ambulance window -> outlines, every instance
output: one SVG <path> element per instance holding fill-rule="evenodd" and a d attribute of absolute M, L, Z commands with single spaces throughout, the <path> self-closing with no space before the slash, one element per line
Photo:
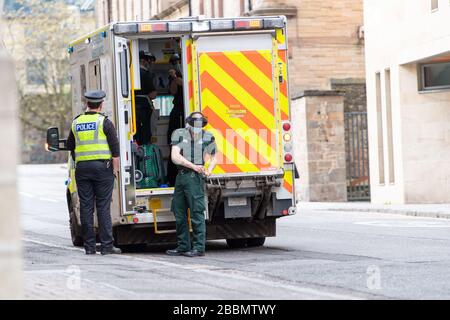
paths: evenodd
<path fill-rule="evenodd" d="M 129 94 L 128 72 L 128 61 L 127 57 L 128 53 L 126 48 L 124 48 L 124 49 L 120 54 L 120 67 L 121 87 L 122 95 L 124 98 L 128 98 Z"/>
<path fill-rule="evenodd" d="M 81 97 L 84 97 L 84 93 L 85 93 L 87 89 L 86 86 L 86 72 L 85 65 L 83 64 L 81 65 L 80 66 L 80 81 Z"/>
<path fill-rule="evenodd" d="M 89 64 L 89 89 L 92 90 L 98 90 L 102 89 L 101 84 L 100 63 L 100 59 L 92 60 Z"/>

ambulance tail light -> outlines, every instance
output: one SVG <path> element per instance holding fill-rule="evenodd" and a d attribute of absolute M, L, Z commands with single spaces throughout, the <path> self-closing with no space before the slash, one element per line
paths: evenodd
<path fill-rule="evenodd" d="M 235 20 L 234 23 L 234 29 L 238 30 L 253 29 L 259 29 L 263 28 L 263 21 L 260 19 L 248 19 L 244 20 Z"/>
<path fill-rule="evenodd" d="M 284 157 L 285 162 L 289 163 L 292 162 L 293 159 L 292 154 L 288 153 L 286 153 Z"/>
<path fill-rule="evenodd" d="M 142 23 L 140 24 L 139 25 L 139 32 L 143 33 L 156 32 L 167 32 L 168 30 L 168 24 L 166 23 Z"/>
<path fill-rule="evenodd" d="M 290 163 L 293 161 L 293 157 L 292 153 L 293 149 L 293 141 L 291 131 L 292 127 L 290 122 L 288 121 L 284 121 L 281 126 L 282 128 L 282 139 L 284 155 L 284 159 L 285 163 Z"/>
<path fill-rule="evenodd" d="M 232 30 L 233 28 L 233 20 L 214 20 L 210 21 L 210 28 L 212 31 L 225 30 Z"/>

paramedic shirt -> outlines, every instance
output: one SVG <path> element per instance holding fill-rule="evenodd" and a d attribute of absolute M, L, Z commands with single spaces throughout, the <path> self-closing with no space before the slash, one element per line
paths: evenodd
<path fill-rule="evenodd" d="M 203 130 L 201 134 L 198 135 L 195 140 L 191 134 L 190 130 L 186 128 L 182 128 L 174 131 L 172 135 L 171 142 L 171 146 L 179 146 L 181 155 L 188 160 L 194 164 L 199 165 L 204 165 L 204 157 L 205 153 L 212 155 L 216 154 L 216 145 L 214 136 L 210 132 Z"/>

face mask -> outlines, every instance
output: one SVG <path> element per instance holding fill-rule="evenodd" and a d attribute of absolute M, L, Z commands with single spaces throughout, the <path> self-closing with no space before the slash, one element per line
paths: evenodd
<path fill-rule="evenodd" d="M 191 128 L 193 132 L 193 133 L 197 134 L 201 132 L 202 130 L 202 128 L 200 127 L 191 127 Z"/>

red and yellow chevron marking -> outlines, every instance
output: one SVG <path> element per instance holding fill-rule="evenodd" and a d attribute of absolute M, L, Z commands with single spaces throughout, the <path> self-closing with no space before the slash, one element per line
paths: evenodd
<path fill-rule="evenodd" d="M 251 51 L 204 52 L 199 54 L 201 96 L 202 102 L 202 110 L 208 118 L 209 123 L 206 129 L 212 132 L 215 136 L 218 149 L 218 164 L 215 173 L 257 172 L 279 168 L 280 164 L 277 141 L 277 125 L 275 116 L 274 93 L 271 58 L 272 54 L 270 50 Z"/>
<path fill-rule="evenodd" d="M 190 39 L 186 40 L 186 60 L 187 66 L 188 86 L 188 94 L 189 108 L 190 112 L 194 112 L 194 101 L 193 97 L 194 93 L 193 84 L 193 73 L 192 52 L 192 41 L 193 40 Z"/>

